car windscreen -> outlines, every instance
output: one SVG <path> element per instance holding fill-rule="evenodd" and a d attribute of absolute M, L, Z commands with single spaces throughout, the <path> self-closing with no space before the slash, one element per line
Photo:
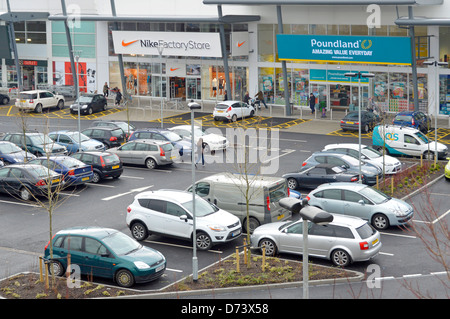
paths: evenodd
<path fill-rule="evenodd" d="M 0 145 L 0 153 L 6 154 L 17 153 L 15 152 L 20 152 L 23 150 L 14 144 L 10 143 L 3 143 L 1 144 Z"/>
<path fill-rule="evenodd" d="M 31 172 L 36 176 L 39 178 L 46 178 L 49 176 L 53 176 L 58 175 L 57 173 L 46 167 L 41 165 L 33 165 L 31 168 Z"/>
<path fill-rule="evenodd" d="M 361 153 L 368 157 L 369 158 L 377 158 L 381 156 L 382 156 L 382 154 L 376 150 L 368 146 L 361 149 Z"/>
<path fill-rule="evenodd" d="M 161 148 L 165 151 L 169 151 L 173 150 L 173 145 L 170 143 L 165 144 L 161 145 Z"/>
<path fill-rule="evenodd" d="M 225 110 L 231 105 L 223 104 L 217 104 L 215 107 L 216 109 Z"/>
<path fill-rule="evenodd" d="M 173 132 L 169 131 L 167 132 L 162 132 L 162 133 L 168 140 L 173 142 L 181 140 L 181 137 L 177 134 Z"/>
<path fill-rule="evenodd" d="M 195 213 L 197 217 L 200 217 L 212 214 L 218 211 L 218 208 L 207 201 L 200 198 L 196 198 L 195 203 Z M 193 209 L 193 202 L 192 200 L 181 204 L 187 210 L 192 213 Z"/>
<path fill-rule="evenodd" d="M 347 114 L 344 118 L 344 120 L 358 120 L 359 118 L 359 117 L 358 113 L 351 113 Z"/>
<path fill-rule="evenodd" d="M 81 142 L 89 141 L 91 139 L 82 133 L 75 132 L 71 134 L 69 134 L 73 140 L 75 140 L 76 143 L 79 143 L 79 137 L 81 138 Z"/>
<path fill-rule="evenodd" d="M 277 202 L 281 199 L 287 197 L 288 197 L 287 192 L 287 188 L 286 183 L 281 183 L 279 184 L 274 186 L 269 189 L 269 194 L 270 202 Z"/>
<path fill-rule="evenodd" d="M 49 145 L 53 145 L 54 143 L 54 141 L 50 139 L 47 135 L 41 134 L 37 134 L 39 135 L 30 135 L 28 136 L 34 145 L 42 145 L 44 144 Z"/>
<path fill-rule="evenodd" d="M 370 237 L 374 235 L 376 232 L 376 231 L 372 226 L 367 223 L 365 223 L 360 227 L 356 228 L 357 233 L 358 233 L 362 240 Z"/>
<path fill-rule="evenodd" d="M 368 186 L 369 187 L 365 187 L 359 191 L 360 193 L 361 194 L 372 201 L 376 204 L 380 204 L 389 200 L 391 198 L 382 192 L 376 189 L 372 188 Z"/>
<path fill-rule="evenodd" d="M 423 142 L 427 144 L 430 142 L 426 136 L 420 132 L 415 133 L 415 135 Z"/>
<path fill-rule="evenodd" d="M 124 255 L 130 253 L 139 249 L 143 246 L 139 244 L 139 243 L 128 236 L 120 232 L 116 232 L 104 238 L 103 239 L 103 243 L 111 249 L 115 254 L 120 255 Z"/>
<path fill-rule="evenodd" d="M 69 168 L 80 167 L 80 166 L 84 166 L 86 165 L 82 162 L 74 158 L 70 157 L 66 157 L 61 160 L 58 161 L 58 163 L 65 166 Z"/>

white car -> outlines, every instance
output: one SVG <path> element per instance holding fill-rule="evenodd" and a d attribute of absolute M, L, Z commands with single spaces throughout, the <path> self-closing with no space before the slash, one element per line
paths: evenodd
<path fill-rule="evenodd" d="M 164 236 L 181 238 L 192 241 L 193 237 L 193 215 L 192 211 L 193 203 L 193 193 L 176 190 L 159 190 L 157 191 L 148 191 L 136 195 L 132 204 L 128 206 L 127 211 L 126 222 L 134 238 L 139 241 L 145 240 L 151 234 L 158 234 Z M 203 250 L 207 250 L 216 244 L 232 241 L 240 236 L 242 232 L 239 218 L 221 209 L 209 202 L 196 195 L 195 198 L 196 234 L 195 242 L 198 249 Z"/>
<path fill-rule="evenodd" d="M 385 174 L 395 174 L 400 171 L 402 166 L 401 162 L 397 159 L 391 156 L 385 154 L 383 160 L 383 154 L 376 150 L 366 145 L 361 144 L 361 158 L 363 162 L 369 163 L 383 170 L 383 161 L 384 163 Z M 338 143 L 336 144 L 332 144 L 326 145 L 323 151 L 331 151 L 335 152 L 344 153 L 353 157 L 359 158 L 359 144 L 353 143 Z"/>
<path fill-rule="evenodd" d="M 225 150 L 229 146 L 229 142 L 226 137 L 218 134 L 212 133 L 207 130 L 202 129 L 200 126 L 194 126 L 195 143 L 197 143 L 200 138 L 202 138 L 204 143 L 206 143 L 205 152 L 221 150 Z M 192 129 L 191 125 L 179 125 L 169 129 L 184 138 L 191 139 L 191 131 Z"/>
<path fill-rule="evenodd" d="M 65 99 L 63 95 L 54 94 L 48 91 L 42 90 L 35 90 L 31 91 L 24 91 L 19 93 L 19 97 L 16 99 L 15 106 L 20 109 L 33 111 L 33 109 L 36 113 L 40 113 L 47 108 L 56 107 L 60 110 L 64 108 Z"/>
<path fill-rule="evenodd" d="M 250 117 L 254 116 L 255 112 L 255 108 L 248 104 L 241 101 L 235 101 L 229 100 L 231 101 L 227 101 L 219 102 L 215 107 L 213 113 L 214 120 L 226 120 L 235 122 L 238 119 L 243 118 Z"/>

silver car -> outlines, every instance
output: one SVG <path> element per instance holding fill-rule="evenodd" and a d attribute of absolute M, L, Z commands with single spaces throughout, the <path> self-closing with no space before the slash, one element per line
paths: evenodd
<path fill-rule="evenodd" d="M 327 259 L 332 261 L 334 265 L 344 267 L 353 262 L 356 262 L 369 260 L 378 254 L 382 246 L 379 232 L 372 227 L 365 221 L 359 218 L 338 215 L 334 215 L 333 221 L 326 225 L 322 225 L 314 224 L 310 222 L 308 226 L 308 252 L 309 256 L 317 257 Z M 255 229 L 251 237 L 251 243 L 252 247 L 264 247 L 266 255 L 273 256 L 278 253 L 283 253 L 302 254 L 303 242 L 303 219 L 298 221 L 278 222 L 263 225 Z"/>
<path fill-rule="evenodd" d="M 367 185 L 351 183 L 330 183 L 323 184 L 308 194 L 307 198 L 309 202 L 309 205 L 318 207 L 330 213 L 342 214 L 359 217 L 369 221 L 376 229 L 381 230 L 387 229 L 390 226 L 400 226 L 405 224 L 412 219 L 414 212 L 412 207 L 404 201 L 390 197 L 378 190 Z"/>
<path fill-rule="evenodd" d="M 108 151 L 117 155 L 124 164 L 133 164 L 144 165 L 151 170 L 157 166 L 172 164 L 179 159 L 179 153 L 170 142 L 140 140 L 135 140 L 118 147 L 109 149 Z"/>

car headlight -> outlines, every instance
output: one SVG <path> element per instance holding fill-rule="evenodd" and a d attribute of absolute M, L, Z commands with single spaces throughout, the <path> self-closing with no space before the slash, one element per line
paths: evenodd
<path fill-rule="evenodd" d="M 208 225 L 208 226 L 211 230 L 219 232 L 220 231 L 224 231 L 227 229 L 224 226 L 220 225 Z"/>
<path fill-rule="evenodd" d="M 135 261 L 134 263 L 137 268 L 140 269 L 146 269 L 150 268 L 150 266 L 144 262 L 140 261 Z"/>
<path fill-rule="evenodd" d="M 84 105 L 80 108 L 85 109 L 89 106 L 88 105 Z"/>

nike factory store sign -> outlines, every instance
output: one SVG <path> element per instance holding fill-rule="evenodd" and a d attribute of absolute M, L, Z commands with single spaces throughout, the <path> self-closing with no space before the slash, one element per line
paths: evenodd
<path fill-rule="evenodd" d="M 358 36 L 338 36 L 304 35 L 290 35 L 278 34 L 277 39 L 278 55 L 280 60 L 316 61 L 321 62 L 335 62 L 360 63 L 406 65 L 411 65 L 411 42 L 409 37 Z"/>
<path fill-rule="evenodd" d="M 196 57 L 221 57 L 220 37 L 219 33 L 180 32 L 147 32 L 125 31 L 112 31 L 112 35 L 114 46 L 114 50 L 116 54 L 128 54 L 151 55 Z"/>

